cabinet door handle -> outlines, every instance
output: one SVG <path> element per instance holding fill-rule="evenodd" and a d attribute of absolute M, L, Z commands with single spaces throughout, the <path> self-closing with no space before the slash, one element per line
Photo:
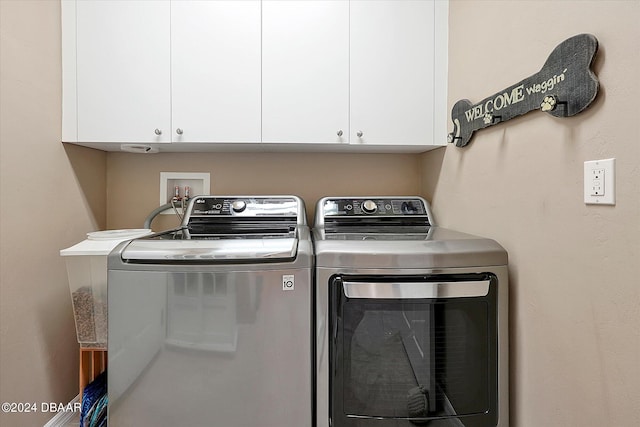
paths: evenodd
<path fill-rule="evenodd" d="M 161 136 L 162 132 L 161 130 L 156 128 L 154 132 L 155 134 L 159 136 L 160 134 Z"/>
<path fill-rule="evenodd" d="M 358 131 L 357 133 L 357 137 L 361 137 L 363 136 L 363 132 L 362 131 Z"/>
<path fill-rule="evenodd" d="M 178 135 L 182 135 L 183 134 L 183 130 L 181 128 L 177 128 L 176 131 L 176 132 Z"/>
<path fill-rule="evenodd" d="M 337 136 L 340 137 L 343 135 L 343 131 L 342 130 L 338 130 L 337 132 Z"/>

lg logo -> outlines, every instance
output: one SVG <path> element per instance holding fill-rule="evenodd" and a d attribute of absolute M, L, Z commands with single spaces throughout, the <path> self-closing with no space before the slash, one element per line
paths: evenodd
<path fill-rule="evenodd" d="M 282 278 L 282 289 L 283 291 L 287 291 L 294 290 L 295 283 L 294 279 L 294 275 L 283 275 Z"/>

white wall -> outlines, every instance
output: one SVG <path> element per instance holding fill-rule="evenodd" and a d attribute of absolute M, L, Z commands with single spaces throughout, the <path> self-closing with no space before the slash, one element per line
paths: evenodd
<path fill-rule="evenodd" d="M 510 256 L 511 304 L 511 427 L 630 427 L 640 425 L 640 133 L 638 125 L 640 90 L 640 1 L 471 1 L 453 0 L 450 5 L 449 108 L 460 98 L 477 102 L 537 72 L 555 46 L 572 35 L 586 32 L 594 34 L 601 44 L 594 68 L 601 82 L 600 94 L 590 108 L 574 118 L 558 119 L 538 111 L 476 133 L 468 147 L 461 149 L 452 146 L 422 155 L 423 193 L 433 201 L 434 214 L 441 225 L 495 238 L 508 250 Z M 588 206 L 583 203 L 583 161 L 616 157 L 617 206 Z"/>

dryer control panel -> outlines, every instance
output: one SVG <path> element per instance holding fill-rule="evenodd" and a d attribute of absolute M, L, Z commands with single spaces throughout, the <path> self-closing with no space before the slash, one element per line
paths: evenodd
<path fill-rule="evenodd" d="M 421 197 L 413 196 L 399 196 L 393 197 L 383 196 L 367 197 L 325 197 L 318 202 L 314 228 L 334 237 L 338 235 L 343 236 L 365 233 L 382 233 L 406 236 L 412 234 L 418 234 L 424 237 L 428 232 L 430 227 L 434 225 L 428 202 Z"/>
<path fill-rule="evenodd" d="M 420 198 L 373 198 L 328 198 L 324 200 L 323 207 L 323 216 L 327 217 L 340 216 L 350 217 L 357 216 L 392 217 L 414 215 L 428 215 L 426 201 Z"/>

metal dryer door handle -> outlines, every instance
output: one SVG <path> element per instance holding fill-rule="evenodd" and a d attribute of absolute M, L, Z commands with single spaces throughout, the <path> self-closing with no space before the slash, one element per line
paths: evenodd
<path fill-rule="evenodd" d="M 442 298 L 482 297 L 487 295 L 489 291 L 490 281 L 486 280 L 483 281 L 463 281 L 441 282 L 353 282 L 343 281 L 345 295 L 349 298 L 390 299 L 419 299 Z"/>

